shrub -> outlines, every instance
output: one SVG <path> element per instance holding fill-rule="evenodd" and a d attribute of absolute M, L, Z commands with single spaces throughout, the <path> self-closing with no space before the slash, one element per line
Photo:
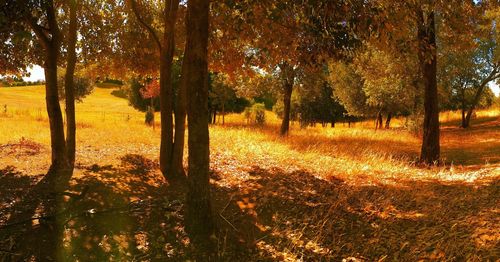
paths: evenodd
<path fill-rule="evenodd" d="M 92 93 L 93 89 L 93 85 L 92 85 L 90 80 L 86 78 L 75 75 L 74 78 L 74 89 L 75 101 L 80 102 L 82 102 L 84 98 L 88 95 Z M 65 98 L 65 91 L 64 74 L 60 74 L 58 78 L 59 100 L 64 100 Z"/>
<path fill-rule="evenodd" d="M 264 125 L 265 123 L 265 105 L 262 103 L 256 103 L 251 106 L 252 107 L 247 107 L 244 112 L 245 117 L 247 121 L 247 123 L 252 123 L 260 125 Z"/>

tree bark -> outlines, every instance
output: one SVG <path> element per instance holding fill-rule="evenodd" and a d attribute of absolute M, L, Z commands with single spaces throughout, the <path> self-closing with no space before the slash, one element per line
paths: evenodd
<path fill-rule="evenodd" d="M 293 91 L 294 79 L 295 78 L 294 74 L 294 70 L 288 63 L 284 63 L 280 66 L 281 72 L 281 76 L 283 83 L 283 100 L 284 106 L 283 117 L 281 126 L 280 131 L 280 136 L 284 136 L 288 135 L 289 129 L 290 116 L 291 106 L 291 96 Z"/>
<path fill-rule="evenodd" d="M 383 122 L 381 110 L 379 110 L 378 114 L 377 112 L 376 121 L 375 130 L 379 129 L 380 128 L 381 130 L 382 126 L 382 122 Z"/>
<path fill-rule="evenodd" d="M 465 94 L 465 90 L 463 87 L 461 90 L 461 115 L 462 119 L 461 126 L 462 128 L 466 128 L 467 127 L 466 122 L 466 116 L 465 118 L 466 112 L 466 107 Z"/>
<path fill-rule="evenodd" d="M 174 29 L 177 15 L 178 1 L 170 1 L 164 0 L 164 30 L 160 54 L 160 102 L 161 134 L 160 157 L 160 169 L 165 177 L 169 181 L 174 181 L 178 179 L 171 171 L 172 166 L 173 144 L 174 146 L 173 135 L 173 86 L 171 70 L 174 53 L 174 40 L 175 34 Z"/>
<path fill-rule="evenodd" d="M 477 105 L 478 104 L 484 89 L 487 83 L 488 82 L 483 82 L 477 91 L 475 95 L 471 105 L 467 112 L 465 119 L 462 126 L 464 128 L 468 128 L 470 125 L 470 121 L 474 110 Z"/>
<path fill-rule="evenodd" d="M 174 177 L 184 180 L 186 176 L 183 165 L 184 142 L 185 138 L 185 128 L 187 100 L 187 84 L 186 73 L 187 65 L 184 60 L 182 66 L 181 79 L 177 99 L 177 103 L 175 113 L 175 133 L 173 149 L 172 160 L 172 168 L 171 172 Z"/>
<path fill-rule="evenodd" d="M 392 118 L 392 114 L 389 112 L 387 116 L 387 118 L 385 124 L 385 129 L 389 129 L 390 127 L 390 123 Z"/>
<path fill-rule="evenodd" d="M 188 150 L 189 154 L 188 169 L 188 189 L 186 205 L 186 229 L 194 245 L 204 254 L 212 254 L 214 247 L 211 237 L 214 233 L 215 228 L 213 218 L 210 198 L 209 175 L 209 141 L 208 118 L 208 64 L 207 60 L 209 12 L 209 0 L 190 0 L 188 3 L 186 24 L 187 32 L 185 58 L 186 68 L 185 73 L 189 93 L 188 104 Z"/>
<path fill-rule="evenodd" d="M 74 75 L 76 63 L 76 52 L 77 30 L 77 18 L 76 14 L 77 4 L 77 0 L 69 1 L 69 9 L 70 19 L 68 32 L 67 63 L 65 77 L 65 106 L 67 123 L 66 130 L 66 146 L 68 162 L 71 168 L 74 167 L 76 147 L 76 130 L 75 107 L 74 80 Z"/>
<path fill-rule="evenodd" d="M 222 125 L 226 124 L 225 123 L 225 105 L 223 101 L 222 106 Z"/>
<path fill-rule="evenodd" d="M 424 111 L 423 138 L 420 157 L 420 161 L 427 164 L 432 164 L 440 159 L 440 147 L 439 110 L 438 103 L 437 80 L 437 69 L 435 25 L 435 16 L 432 10 L 426 15 L 422 9 L 418 14 L 418 37 L 419 47 L 418 54 L 421 71 L 423 75 L 424 88 Z"/>

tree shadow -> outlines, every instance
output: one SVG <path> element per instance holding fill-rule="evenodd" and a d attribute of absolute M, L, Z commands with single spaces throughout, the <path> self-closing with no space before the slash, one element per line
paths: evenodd
<path fill-rule="evenodd" d="M 498 189 L 500 184 L 498 180 L 481 186 L 464 184 L 444 184 L 437 181 L 418 182 L 414 181 L 398 181 L 397 186 L 380 185 L 364 186 L 349 185 L 338 179 L 322 180 L 302 170 L 287 171 L 277 168 L 268 170 L 253 166 L 249 178 L 238 186 L 231 187 L 220 178 L 215 184 L 222 184 L 214 189 L 214 194 L 221 219 L 222 232 L 230 232 L 237 238 L 232 241 L 246 247 L 232 253 L 226 249 L 225 258 L 242 257 L 242 253 L 264 260 L 340 261 L 349 257 L 371 261 L 383 259 L 411 261 L 421 259 L 466 259 L 493 260 L 497 254 L 495 248 L 500 240 L 498 220 L 494 214 L 499 201 Z"/>
<path fill-rule="evenodd" d="M 303 170 L 275 168 L 265 169 L 254 166 L 239 180 L 216 173 L 211 173 L 213 206 L 218 228 L 216 261 L 274 261 L 278 260 L 337 261 L 350 257 L 367 260 L 387 259 L 408 261 L 420 259 L 493 260 L 496 256 L 496 247 L 500 241 L 498 224 L 499 180 L 473 184 L 445 183 L 437 181 L 396 181 L 395 185 L 376 184 L 360 186 L 349 184 L 337 178 L 323 179 Z M 150 160 L 141 156 L 123 156 L 121 165 L 101 165 L 79 166 L 59 200 L 47 193 L 40 183 L 10 167 L 0 170 L 0 183 L 13 185 L 1 191 L 0 251 L 2 256 L 12 260 L 117 261 L 174 261 L 194 259 L 196 251 L 190 245 L 189 237 L 184 230 L 184 188 L 167 184 L 156 167 L 140 173 Z M 19 224 L 4 228 L 5 224 L 22 219 L 16 213 L 27 209 L 34 214 L 52 214 L 53 210 L 40 210 L 41 203 L 35 205 L 25 197 L 11 207 L 9 200 L 20 197 L 28 190 L 27 196 L 38 187 L 41 194 L 36 194 L 39 203 L 58 202 L 59 215 L 39 221 Z"/>
<path fill-rule="evenodd" d="M 500 118 L 496 117 L 485 117 L 476 120 L 470 127 L 465 129 L 456 127 L 446 127 L 442 128 L 442 145 L 443 157 L 446 158 L 447 162 L 452 162 L 456 164 L 467 166 L 481 165 L 487 163 L 493 164 L 500 163 Z"/>
<path fill-rule="evenodd" d="M 0 239 L 4 239 L 0 244 L 1 252 L 4 257 L 9 257 L 14 260 L 23 260 L 32 259 L 27 254 L 47 260 L 55 259 L 60 229 L 55 221 L 57 214 L 64 210 L 63 199 L 63 193 L 72 175 L 72 171 L 49 171 L 46 175 L 41 174 L 39 179 L 25 175 L 20 172 L 16 171 L 14 167 L 9 166 L 0 171 L 0 183 L 6 187 L 10 188 L 10 190 L 2 190 L 2 200 L 10 201 L 8 205 L 4 206 L 2 201 L 2 212 L 0 228 Z M 43 246 L 43 249 L 37 249 L 36 245 Z"/>
<path fill-rule="evenodd" d="M 0 257 L 16 261 L 21 260 L 105 261 L 113 260 L 124 261 L 165 260 L 183 257 L 192 252 L 185 252 L 190 248 L 188 238 L 184 231 L 182 222 L 184 189 L 168 187 L 153 161 L 142 156 L 129 154 L 119 158 L 121 162 L 119 166 L 94 164 L 87 166 L 77 166 L 75 174 L 64 191 L 58 191 L 54 195 L 51 187 L 43 186 L 45 177 L 39 183 L 34 183 L 24 174 L 17 173 L 12 168 L 1 170 L 13 175 L 0 177 L 0 182 L 6 182 L 9 178 L 11 184 L 22 184 L 22 189 L 17 190 L 3 191 L 0 200 L 15 198 L 22 191 L 29 192 L 14 206 L 5 208 L 2 201 L 1 215 L 7 217 L 0 222 L 0 239 L 6 239 L 0 242 Z M 35 216 L 44 216 L 40 219 L 29 219 Z M 50 202 L 54 208 L 39 208 L 48 206 Z"/>

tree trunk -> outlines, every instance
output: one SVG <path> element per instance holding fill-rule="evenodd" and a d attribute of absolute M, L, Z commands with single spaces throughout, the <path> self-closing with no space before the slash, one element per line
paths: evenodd
<path fill-rule="evenodd" d="M 46 98 L 46 108 L 48 113 L 51 139 L 51 165 L 48 173 L 52 175 L 68 168 L 66 145 L 64 133 L 64 126 L 61 108 L 60 109 L 57 81 L 57 67 L 59 55 L 60 42 L 59 35 L 59 29 L 57 24 L 56 15 L 53 2 L 48 2 L 45 8 L 47 18 L 48 30 L 51 37 L 36 23 L 34 19 L 28 19 L 31 28 L 32 28 L 45 52 L 44 62 L 44 66 Z"/>
<path fill-rule="evenodd" d="M 217 114 L 217 112 L 214 108 L 213 115 L 213 123 L 211 124 L 216 124 Z"/>
<path fill-rule="evenodd" d="M 225 123 L 225 105 L 223 101 L 222 106 L 222 125 L 226 124 Z"/>
<path fill-rule="evenodd" d="M 68 163 L 66 155 L 66 151 L 63 119 L 58 97 L 57 76 L 57 62 L 59 49 L 58 45 L 52 44 L 47 51 L 44 68 L 46 83 L 45 85 L 46 89 L 46 106 L 49 119 L 51 140 L 52 162 L 51 166 L 49 170 L 57 171 L 63 168 L 68 168 Z"/>
<path fill-rule="evenodd" d="M 171 172 L 174 177 L 184 180 L 186 176 L 183 165 L 183 156 L 184 150 L 186 110 L 187 104 L 187 84 L 186 73 L 187 65 L 185 61 L 183 61 L 181 74 L 181 79 L 178 92 L 176 109 L 175 112 L 175 133 L 173 149 L 172 162 L 172 168 Z M 209 121 L 210 124 L 210 118 Z"/>
<path fill-rule="evenodd" d="M 435 19 L 433 10 L 429 12 L 424 20 L 424 11 L 421 10 L 418 15 L 419 21 L 418 35 L 419 47 L 418 53 L 424 85 L 424 112 L 423 135 L 423 140 L 421 150 L 420 161 L 427 164 L 432 164 L 439 160 L 440 156 L 440 144 L 439 140 L 440 136 L 439 123 L 439 110 L 438 103 L 437 80 L 436 74 L 437 68 L 435 26 Z"/>
<path fill-rule="evenodd" d="M 169 1 L 165 0 L 164 7 L 164 31 L 160 53 L 160 92 L 161 134 L 160 157 L 160 168 L 163 174 L 168 181 L 173 181 L 177 179 L 174 174 L 169 172 L 172 167 L 173 143 L 173 93 L 172 74 L 171 72 L 174 53 L 174 30 L 178 5 L 178 1 Z"/>
<path fill-rule="evenodd" d="M 280 136 L 284 136 L 288 135 L 289 129 L 290 116 L 291 106 L 291 97 L 293 89 L 294 79 L 294 75 L 293 68 L 289 65 L 285 63 L 280 67 L 282 71 L 283 91 L 284 91 L 283 96 L 284 109 L 282 122 L 280 130 Z"/>
<path fill-rule="evenodd" d="M 334 128 L 335 126 L 335 121 L 331 121 L 331 128 Z"/>
<path fill-rule="evenodd" d="M 461 100 L 462 98 L 461 105 L 461 115 L 462 119 L 461 126 L 462 128 L 466 128 L 467 126 L 465 114 L 466 111 L 465 90 L 463 87 L 461 90 Z"/>
<path fill-rule="evenodd" d="M 188 5 L 186 24 L 187 32 L 185 57 L 186 68 L 185 72 L 189 96 L 188 101 L 188 150 L 189 154 L 188 169 L 188 187 L 185 222 L 187 231 L 195 247 L 203 254 L 213 254 L 214 244 L 211 239 L 215 229 L 212 212 L 210 197 L 209 172 L 209 141 L 208 118 L 208 64 L 207 59 L 209 12 L 209 0 L 189 0 Z"/>
<path fill-rule="evenodd" d="M 66 131 L 66 146 L 68 162 L 71 168 L 74 167 L 76 147 L 76 131 L 75 108 L 74 79 L 74 75 L 76 63 L 76 52 L 77 30 L 77 19 L 76 12 L 77 4 L 76 0 L 69 1 L 70 19 L 68 33 L 67 60 L 65 79 L 65 105 L 67 122 Z"/>
<path fill-rule="evenodd" d="M 152 127 L 154 131 L 155 129 L 155 112 L 154 101 L 154 97 L 151 97 L 150 100 L 150 109 L 152 113 Z"/>
<path fill-rule="evenodd" d="M 467 114 L 465 118 L 465 123 L 464 121 L 463 127 L 466 128 L 470 126 L 470 121 L 474 110 L 477 105 L 478 104 L 481 97 L 483 91 L 487 83 L 488 82 L 483 82 L 477 91 L 470 107 L 467 112 Z"/>
<path fill-rule="evenodd" d="M 382 114 L 380 110 L 377 114 L 376 121 L 375 129 L 376 131 L 379 127 L 381 130 L 383 121 L 382 117 Z"/>
<path fill-rule="evenodd" d="M 387 118 L 385 124 L 385 129 L 389 129 L 390 127 L 390 123 L 392 118 L 392 114 L 389 112 L 387 116 Z"/>

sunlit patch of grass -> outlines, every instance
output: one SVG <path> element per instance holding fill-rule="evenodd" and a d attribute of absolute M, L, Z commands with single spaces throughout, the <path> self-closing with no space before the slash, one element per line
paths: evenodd
<path fill-rule="evenodd" d="M 301 129 L 298 123 L 292 123 L 290 133 L 287 137 L 279 137 L 278 131 L 281 121 L 273 112 L 266 112 L 266 124 L 262 126 L 248 124 L 243 114 L 229 114 L 225 116 L 225 125 L 218 124 L 211 126 L 210 130 L 213 168 L 217 169 L 229 166 L 239 166 L 243 169 L 254 165 L 261 166 L 279 166 L 289 169 L 302 169 L 310 171 L 325 179 L 333 176 L 358 182 L 376 183 L 388 183 L 401 178 L 428 179 L 456 179 L 471 180 L 468 172 L 459 166 L 464 165 L 473 166 L 498 163 L 500 143 L 497 121 L 482 123 L 473 123 L 473 128 L 466 130 L 455 128 L 445 128 L 441 135 L 443 158 L 454 165 L 452 169 L 439 167 L 423 169 L 414 165 L 420 149 L 420 139 L 403 129 L 374 130 L 372 120 L 366 121 L 350 128 L 346 124 L 338 123 L 335 128 L 317 126 Z M 117 156 L 128 154 L 140 154 L 152 159 L 157 159 L 159 147 L 159 128 L 154 130 L 144 124 L 144 114 L 131 108 L 126 100 L 111 95 L 112 89 L 96 88 L 93 93 L 77 105 L 77 162 L 88 164 L 105 161 L 111 164 L 118 164 Z M 0 113 L 0 144 L 18 141 L 24 137 L 47 146 L 41 159 L 49 153 L 49 133 L 47 115 L 44 106 L 44 90 L 42 86 L 0 89 L 0 105 L 7 104 L 7 113 Z M 494 120 L 500 113 L 497 109 L 478 111 L 478 118 L 487 117 Z M 450 121 L 460 116 L 457 112 L 446 112 L 441 114 L 442 121 Z M 405 122 L 405 118 L 394 118 L 393 127 Z M 479 178 L 496 172 L 473 172 Z M 11 159 L 5 162 L 21 162 Z"/>

